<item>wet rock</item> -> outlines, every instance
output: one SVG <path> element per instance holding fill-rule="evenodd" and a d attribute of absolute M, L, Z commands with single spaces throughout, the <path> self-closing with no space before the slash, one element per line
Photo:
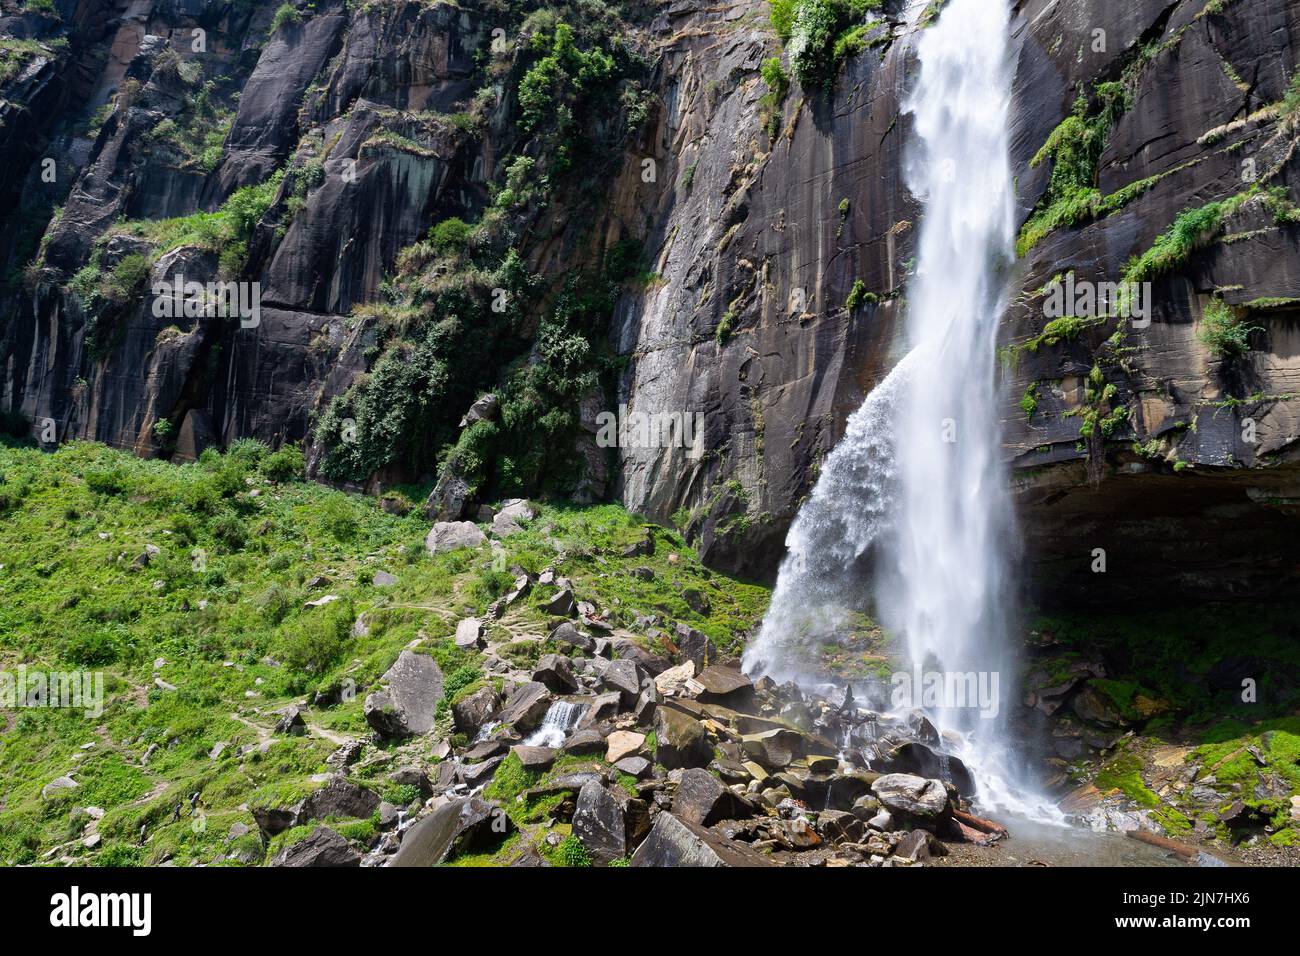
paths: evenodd
<path fill-rule="evenodd" d="M 507 815 L 495 804 L 476 797 L 451 800 L 435 808 L 432 813 L 420 820 L 405 833 L 401 845 L 389 865 L 397 867 L 422 867 L 439 865 L 454 853 L 464 852 L 480 844 L 503 838 L 511 831 L 512 825 Z"/>
<path fill-rule="evenodd" d="M 371 694 L 367 698 L 363 709 L 368 724 L 382 737 L 397 737 L 426 734 L 433 729 L 437 705 L 443 695 L 443 676 L 436 662 L 431 656 L 403 650 L 395 663 L 381 679 L 387 686 L 387 690 Z"/>
<path fill-rule="evenodd" d="M 361 854 L 342 836 L 328 827 L 318 826 L 309 836 L 281 851 L 271 862 L 270 866 L 299 868 L 312 867 L 360 867 Z"/>
<path fill-rule="evenodd" d="M 746 846 L 728 841 L 717 834 L 693 823 L 680 819 L 665 810 L 654 817 L 654 824 L 646 838 L 633 855 L 630 864 L 634 867 L 763 867 L 776 865 L 772 860 Z"/>
<path fill-rule="evenodd" d="M 656 760 L 667 769 L 699 767 L 707 766 L 713 755 L 704 726 L 698 721 L 688 715 L 666 706 L 658 707 L 655 715 L 656 747 Z"/>
<path fill-rule="evenodd" d="M 532 680 L 540 683 L 556 694 L 574 693 L 578 688 L 578 683 L 573 673 L 572 661 L 567 657 L 556 654 L 548 654 L 541 658 L 532 674 Z"/>
<path fill-rule="evenodd" d="M 949 795 L 942 781 L 901 773 L 891 773 L 879 777 L 872 785 L 873 791 L 885 808 L 895 814 L 928 821 L 937 821 L 947 817 L 949 806 Z"/>
<path fill-rule="evenodd" d="M 963 762 L 955 756 L 939 754 L 925 745 L 915 741 L 909 741 L 892 749 L 873 765 L 888 773 L 900 773 L 941 780 L 953 784 L 963 796 L 973 795 L 975 787 L 973 777 Z"/>
<path fill-rule="evenodd" d="M 456 730 L 466 733 L 475 732 L 491 719 L 500 707 L 501 698 L 493 686 L 485 686 L 461 699 L 452 705 L 453 722 Z"/>
<path fill-rule="evenodd" d="M 1079 691 L 1071 701 L 1071 707 L 1080 718 L 1095 723 L 1115 727 L 1123 725 L 1125 720 L 1122 714 L 1110 698 L 1090 683 Z"/>
<path fill-rule="evenodd" d="M 543 719 L 552 702 L 552 695 L 545 685 L 535 680 L 518 687 L 506 700 L 499 715 L 500 722 L 509 725 L 522 734 L 535 729 Z"/>
<path fill-rule="evenodd" d="M 426 549 L 431 554 L 450 551 L 462 548 L 475 548 L 481 545 L 487 538 L 474 522 L 462 521 L 440 521 L 435 524 L 426 538 Z"/>

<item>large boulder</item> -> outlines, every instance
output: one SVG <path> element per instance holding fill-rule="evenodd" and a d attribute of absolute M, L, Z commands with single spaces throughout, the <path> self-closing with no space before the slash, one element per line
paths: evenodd
<path fill-rule="evenodd" d="M 657 814 L 651 831 L 632 856 L 630 865 L 636 867 L 755 867 L 776 865 L 772 860 L 746 846 L 726 840 L 719 835 L 696 824 L 681 819 L 665 810 Z"/>
<path fill-rule="evenodd" d="M 739 707 L 753 698 L 753 685 L 749 678 L 736 668 L 719 665 L 712 665 L 704 669 L 686 682 L 686 689 L 702 702 L 710 702 L 723 703 L 730 707 Z"/>
<path fill-rule="evenodd" d="M 757 733 L 744 735 L 741 742 L 745 753 L 761 765 L 770 770 L 786 767 L 803 752 L 803 737 L 798 731 L 782 728 L 775 728 Z"/>
<path fill-rule="evenodd" d="M 465 618 L 458 622 L 454 638 L 454 643 L 458 648 L 470 650 L 480 649 L 483 645 L 483 636 L 484 628 L 482 620 L 477 618 Z"/>
<path fill-rule="evenodd" d="M 364 706 L 365 717 L 372 728 L 382 737 L 398 737 L 424 734 L 433 729 L 437 705 L 443 696 L 443 676 L 436 662 L 431 656 L 403 650 L 394 664 L 383 676 L 382 682 L 387 684 L 387 690 L 369 695 Z"/>
<path fill-rule="evenodd" d="M 453 722 L 456 730 L 467 734 L 475 732 L 491 719 L 501 705 L 501 698 L 493 686 L 485 686 L 454 703 L 452 707 Z"/>
<path fill-rule="evenodd" d="M 672 805 L 672 811 L 680 819 L 707 827 L 726 819 L 742 818 L 752 816 L 752 809 L 722 784 L 712 773 L 700 768 L 689 768 L 682 773 Z"/>
<path fill-rule="evenodd" d="M 326 786 L 315 791 L 302 801 L 297 814 L 295 826 L 314 820 L 322 820 L 331 817 L 369 818 L 377 810 L 381 800 L 375 792 L 351 782 L 341 775 L 333 775 Z"/>
<path fill-rule="evenodd" d="M 571 693 L 577 690 L 578 684 L 573 672 L 572 663 L 569 658 L 558 654 L 547 654 L 540 659 L 532 674 L 532 680 L 543 684 L 550 690 L 558 694 Z"/>
<path fill-rule="evenodd" d="M 973 776 L 963 762 L 955 756 L 939 754 L 924 744 L 916 741 L 909 741 L 891 749 L 874 766 L 887 773 L 901 773 L 928 778 L 935 778 L 951 784 L 964 796 L 973 795 L 975 787 Z"/>
<path fill-rule="evenodd" d="M 606 787 L 599 780 L 593 780 L 583 785 L 579 793 L 572 823 L 573 834 L 579 839 L 594 862 L 605 864 L 624 857 L 628 852 L 627 834 L 622 807 Z"/>
<path fill-rule="evenodd" d="M 283 849 L 271 862 L 272 867 L 359 867 L 361 862 L 361 854 L 342 836 L 328 827 L 320 826 L 304 839 Z"/>
<path fill-rule="evenodd" d="M 508 536 L 522 531 L 525 524 L 536 517 L 536 512 L 526 500 L 515 499 L 505 503 L 502 508 L 493 518 L 491 528 L 493 534 L 499 538 Z"/>
<path fill-rule="evenodd" d="M 687 625 L 679 623 L 675 627 L 673 640 L 683 658 L 688 659 L 698 668 L 704 668 L 715 662 L 719 655 L 716 647 L 707 635 Z"/>
<path fill-rule="evenodd" d="M 439 806 L 407 831 L 397 852 L 389 865 L 397 867 L 419 867 L 436 866 L 453 854 L 509 834 L 512 824 L 501 807 L 477 797 L 451 800 Z"/>
<path fill-rule="evenodd" d="M 512 727 L 518 732 L 525 733 L 536 728 L 542 721 L 552 702 L 552 696 L 546 685 L 538 681 L 531 681 L 520 686 L 507 698 L 499 715 L 499 721 Z"/>
<path fill-rule="evenodd" d="M 620 695 L 621 707 L 629 709 L 634 707 L 640 694 L 642 682 L 646 677 L 638 665 L 628 660 L 602 661 L 598 658 L 593 661 L 597 667 L 602 688 L 610 692 L 616 692 Z"/>
<path fill-rule="evenodd" d="M 579 630 L 576 626 L 568 622 L 562 622 L 549 633 L 549 640 L 561 644 L 568 644 L 590 654 L 596 644 L 592 637 Z"/>
<path fill-rule="evenodd" d="M 935 822 L 944 819 L 949 813 L 949 794 L 943 782 L 936 779 L 928 779 L 909 774 L 891 773 L 879 777 L 872 785 L 873 792 L 887 810 L 906 819 Z"/>
<path fill-rule="evenodd" d="M 486 540 L 486 536 L 476 524 L 466 521 L 441 521 L 436 523 L 428 534 L 425 543 L 427 551 L 432 554 L 464 548 L 476 548 Z"/>
<path fill-rule="evenodd" d="M 666 706 L 656 708 L 655 721 L 657 762 L 669 769 L 707 766 L 713 756 L 711 747 L 704 726 L 697 720 L 682 712 Z"/>

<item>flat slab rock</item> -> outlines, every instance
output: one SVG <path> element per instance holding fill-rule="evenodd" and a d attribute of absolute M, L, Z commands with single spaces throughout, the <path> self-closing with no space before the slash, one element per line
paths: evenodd
<path fill-rule="evenodd" d="M 698 825 L 680 819 L 671 813 L 664 811 L 656 815 L 654 824 L 649 834 L 631 857 L 630 867 L 768 867 L 778 865 L 767 857 L 744 845 L 729 842 L 719 835 Z"/>

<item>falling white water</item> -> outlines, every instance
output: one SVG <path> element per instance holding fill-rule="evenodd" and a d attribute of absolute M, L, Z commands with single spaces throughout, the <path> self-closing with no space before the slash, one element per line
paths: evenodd
<path fill-rule="evenodd" d="M 537 730 L 525 740 L 525 745 L 558 748 L 581 718 L 586 709 L 583 704 L 560 700 L 551 704 Z"/>
<path fill-rule="evenodd" d="M 845 436 L 827 459 L 813 493 L 791 528 L 773 601 L 759 636 L 746 653 L 745 669 L 787 679 L 815 673 L 819 651 L 844 635 L 871 590 L 878 618 L 890 631 L 903 636 L 913 669 L 920 672 L 997 674 L 1002 697 L 1012 684 L 1002 609 L 1006 606 L 1010 511 L 1000 458 L 994 338 L 1004 303 L 1005 268 L 1013 259 L 1014 225 L 1007 134 L 1011 77 L 1006 0 L 950 0 L 937 21 L 917 39 L 918 78 L 902 109 L 913 117 L 915 136 L 907 171 L 908 186 L 924 207 L 918 250 L 918 271 L 907 292 L 907 354 L 850 418 Z M 976 707 L 928 707 L 936 725 L 961 737 L 948 747 L 965 760 L 976 777 L 981 803 L 1043 816 L 1006 782 L 1014 779 L 1004 738 L 1005 699 L 991 720 Z"/>

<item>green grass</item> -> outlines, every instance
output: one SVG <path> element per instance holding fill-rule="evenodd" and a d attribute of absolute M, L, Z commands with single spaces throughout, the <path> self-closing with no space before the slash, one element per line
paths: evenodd
<path fill-rule="evenodd" d="M 224 455 L 208 450 L 198 463 L 178 466 L 79 441 L 48 455 L 32 447 L 0 446 L 0 670 L 88 667 L 104 671 L 106 707 L 97 719 L 69 710 L 23 709 L 0 747 L 0 776 L 7 782 L 0 817 L 0 863 L 34 863 L 55 846 L 79 861 L 137 855 L 140 862 L 209 863 L 230 850 L 224 836 L 233 822 L 254 823 L 242 806 L 288 806 L 314 789 L 334 744 L 315 736 L 279 737 L 261 754 L 257 726 L 270 729 L 273 710 L 314 691 L 353 683 L 355 697 L 334 707 L 312 709 L 310 719 L 324 729 L 361 736 L 366 729 L 361 709 L 365 693 L 412 640 L 437 660 L 446 677 L 444 706 L 484 684 L 479 654 L 458 649 L 450 639 L 457 616 L 482 615 L 501 584 L 487 549 L 428 556 L 422 545 L 429 525 L 420 514 L 386 515 L 376 500 L 297 480 L 302 456 L 239 441 Z M 658 529 L 656 555 L 622 560 L 620 550 L 646 534 L 644 521 L 614 505 L 583 507 L 544 503 L 535 522 L 505 541 L 507 564 L 536 572 L 554 565 L 574 581 L 579 596 L 609 610 L 616 624 L 631 625 L 637 613 L 664 613 L 707 632 L 719 646 L 736 650 L 766 609 L 767 589 L 706 571 L 675 531 Z M 100 849 L 82 850 L 71 812 L 86 805 L 105 808 Z M 532 780 L 512 758 L 500 768 L 492 790 L 508 808 Z M 197 830 L 187 816 L 171 822 L 174 805 L 198 790 L 204 799 L 206 827 Z M 712 613 L 698 616 L 680 597 L 688 586 L 708 594 Z M 42 799 L 43 785 L 70 772 L 80 787 Z M 540 636 L 549 623 L 532 602 L 518 610 Z M 371 833 L 368 821 L 342 822 L 340 831 L 361 839 Z M 371 580 L 379 568 L 397 575 L 396 585 L 376 589 Z M 631 564 L 654 567 L 655 580 L 645 582 L 626 573 Z M 519 812 L 538 817 L 558 801 L 545 797 Z M 341 599 L 323 608 L 305 608 L 304 602 L 327 592 Z M 352 636 L 352 623 L 364 611 L 370 631 L 367 637 Z M 143 568 L 133 563 L 150 543 L 160 549 Z M 319 573 L 332 579 L 323 590 L 305 587 Z M 177 690 L 154 688 L 156 658 L 165 660 L 156 675 Z M 219 760 L 208 759 L 218 741 L 229 744 Z M 546 651 L 545 642 L 527 642 L 531 656 Z M 145 767 L 140 760 L 152 743 L 159 745 Z M 383 792 L 385 780 L 359 779 Z M 135 847 L 142 824 L 151 839 Z"/>

